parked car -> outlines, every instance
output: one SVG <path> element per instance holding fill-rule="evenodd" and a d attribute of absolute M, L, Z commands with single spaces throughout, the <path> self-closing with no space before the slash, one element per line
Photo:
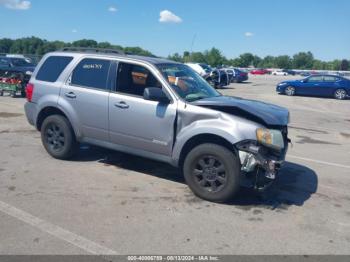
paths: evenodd
<path fill-rule="evenodd" d="M 290 96 L 297 95 L 308 95 L 312 96 L 333 97 L 337 99 L 344 99 L 350 95 L 350 80 L 346 78 L 340 76 L 334 75 L 313 75 L 304 79 L 298 80 L 288 81 L 284 81 L 278 84 L 276 90 L 278 93 L 285 94 Z"/>
<path fill-rule="evenodd" d="M 287 73 L 289 75 L 293 75 L 293 76 L 297 74 L 297 72 L 293 70 L 289 69 L 283 69 L 282 71 Z"/>
<path fill-rule="evenodd" d="M 16 73 L 20 75 L 20 77 L 25 88 L 25 86 L 29 80 L 31 75 L 33 72 L 35 68 L 35 64 L 27 61 L 29 60 L 21 57 L 14 57 L 0 56 L 0 74 L 4 74 L 7 72 L 12 73 Z"/>
<path fill-rule="evenodd" d="M 279 169 L 285 158 L 288 146 L 287 127 L 289 120 L 289 113 L 287 109 L 266 103 L 221 95 L 191 68 L 183 64 L 159 58 L 126 55 L 122 52 L 94 49 L 65 48 L 64 50 L 46 54 L 34 72 L 27 88 L 27 101 L 25 110 L 28 121 L 41 132 L 41 139 L 44 147 L 51 156 L 58 159 L 70 159 L 77 151 L 79 143 L 86 143 L 162 161 L 178 167 L 182 170 L 187 183 L 194 193 L 204 199 L 220 202 L 231 199 L 237 192 L 243 180 L 250 181 L 252 187 L 263 189 L 275 179 Z"/>
<path fill-rule="evenodd" d="M 248 80 L 248 73 L 245 72 L 241 70 L 234 68 L 226 68 L 225 70 L 229 77 L 229 82 L 232 83 L 240 83 L 245 81 Z"/>
<path fill-rule="evenodd" d="M 186 65 L 190 67 L 194 70 L 199 74 L 204 77 L 205 77 L 210 74 L 213 70 L 209 65 L 202 63 L 186 63 Z"/>
<path fill-rule="evenodd" d="M 269 74 L 270 72 L 269 70 L 263 69 L 256 69 L 249 72 L 254 75 L 262 75 Z"/>
<path fill-rule="evenodd" d="M 229 77 L 229 76 L 225 70 L 217 68 L 212 68 L 208 65 L 203 63 L 186 63 L 186 65 L 190 67 L 205 79 L 209 84 L 215 88 L 220 88 L 226 86 L 230 84 Z"/>
<path fill-rule="evenodd" d="M 271 72 L 272 75 L 287 76 L 288 74 L 288 73 L 281 70 L 275 70 Z"/>

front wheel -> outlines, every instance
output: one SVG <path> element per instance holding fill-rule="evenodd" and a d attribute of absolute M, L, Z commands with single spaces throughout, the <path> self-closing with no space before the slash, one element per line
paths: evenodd
<path fill-rule="evenodd" d="M 71 158 L 76 151 L 77 147 L 77 143 L 75 137 L 74 132 L 68 120 L 64 116 L 58 115 L 53 115 L 46 118 L 43 123 L 41 129 L 41 136 L 42 142 L 47 152 L 53 157 L 59 159 L 67 159 Z"/>
<path fill-rule="evenodd" d="M 239 189 L 240 181 L 240 164 L 238 159 L 233 152 L 222 146 L 208 143 L 209 144 L 202 144 L 192 149 L 185 158 L 183 169 L 185 179 L 188 185 L 194 194 L 205 200 L 216 202 L 224 202 L 232 199 Z"/>
<path fill-rule="evenodd" d="M 337 89 L 334 93 L 335 100 L 336 99 L 341 100 L 345 99 L 347 95 L 346 90 L 342 89 Z"/>
<path fill-rule="evenodd" d="M 295 94 L 295 88 L 291 86 L 289 86 L 285 88 L 285 92 L 284 93 L 289 96 L 294 96 Z"/>

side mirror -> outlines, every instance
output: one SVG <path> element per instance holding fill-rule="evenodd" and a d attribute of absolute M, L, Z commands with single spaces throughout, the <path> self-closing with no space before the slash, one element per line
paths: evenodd
<path fill-rule="evenodd" d="M 153 87 L 148 87 L 144 89 L 143 97 L 145 100 L 156 101 L 161 103 L 168 104 L 170 101 L 168 97 L 166 95 L 161 88 Z"/>

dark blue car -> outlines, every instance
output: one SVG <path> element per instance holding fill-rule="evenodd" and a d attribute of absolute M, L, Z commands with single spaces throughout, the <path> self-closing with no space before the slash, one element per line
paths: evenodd
<path fill-rule="evenodd" d="M 306 78 L 299 80 L 288 81 L 284 81 L 278 84 L 276 90 L 278 93 L 285 94 L 290 96 L 297 95 L 315 96 L 324 97 L 333 97 L 337 99 L 344 99 L 350 96 L 350 80 L 346 78 L 340 76 L 334 75 L 313 75 Z"/>

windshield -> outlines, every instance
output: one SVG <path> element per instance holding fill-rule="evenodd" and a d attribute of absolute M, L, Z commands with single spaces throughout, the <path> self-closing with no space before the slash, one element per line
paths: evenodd
<path fill-rule="evenodd" d="M 33 64 L 29 62 L 24 59 L 20 58 L 14 58 L 12 59 L 11 60 L 12 64 L 15 66 L 21 67 L 22 65 L 22 67 L 25 66 L 33 66 Z"/>
<path fill-rule="evenodd" d="M 162 64 L 157 66 L 165 78 L 169 83 L 175 92 L 182 98 L 189 102 L 205 98 L 220 96 L 220 93 L 219 93 L 205 81 L 202 77 L 189 67 L 183 64 Z"/>

